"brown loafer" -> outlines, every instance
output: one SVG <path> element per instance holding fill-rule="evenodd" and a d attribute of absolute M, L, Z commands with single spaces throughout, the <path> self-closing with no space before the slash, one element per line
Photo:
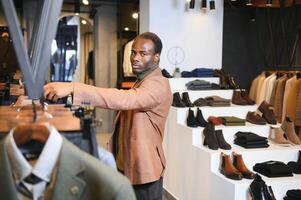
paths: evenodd
<path fill-rule="evenodd" d="M 265 118 L 264 120 L 260 115 L 255 112 L 250 112 L 250 110 L 247 114 L 246 119 L 247 121 L 253 124 L 264 125 L 266 124 Z"/>

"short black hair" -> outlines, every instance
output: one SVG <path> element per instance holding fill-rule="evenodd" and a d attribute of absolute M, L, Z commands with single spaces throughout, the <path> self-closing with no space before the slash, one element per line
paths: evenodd
<path fill-rule="evenodd" d="M 157 52 L 160 56 L 163 47 L 161 39 L 154 33 L 150 32 L 145 32 L 137 36 L 137 38 L 142 38 L 151 40 L 154 44 L 154 50 L 156 54 Z"/>

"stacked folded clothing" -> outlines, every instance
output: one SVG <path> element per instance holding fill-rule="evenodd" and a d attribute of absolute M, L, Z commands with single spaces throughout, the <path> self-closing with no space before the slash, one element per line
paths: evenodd
<path fill-rule="evenodd" d="M 210 82 L 202 80 L 194 80 L 192 81 L 191 81 L 187 83 L 186 84 L 187 89 L 190 90 L 208 90 L 212 89 L 211 84 Z"/>
<path fill-rule="evenodd" d="M 231 104 L 231 100 L 229 99 L 225 99 L 221 97 L 217 96 L 209 96 L 204 99 L 206 99 L 209 106 L 217 107 L 230 106 Z"/>
<path fill-rule="evenodd" d="M 218 117 L 213 116 L 209 116 L 207 120 L 213 124 L 213 125 L 217 126 L 222 124 L 222 120 Z"/>
<path fill-rule="evenodd" d="M 254 165 L 253 170 L 268 177 L 284 177 L 293 176 L 291 169 L 284 163 L 279 161 L 266 161 L 268 162 L 258 163 Z"/>
<path fill-rule="evenodd" d="M 194 105 L 198 107 L 207 106 L 207 102 L 206 99 L 202 98 L 199 98 L 193 102 Z"/>
<path fill-rule="evenodd" d="M 247 120 L 243 119 L 233 116 L 221 116 L 218 118 L 221 118 L 223 122 L 224 125 L 229 126 L 244 126 L 246 122 L 246 121 Z"/>
<path fill-rule="evenodd" d="M 299 189 L 291 189 L 293 190 L 288 190 L 286 193 L 286 197 L 285 195 L 284 200 L 300 200 L 301 198 L 301 190 Z"/>
<path fill-rule="evenodd" d="M 191 71 L 192 72 L 187 71 L 183 71 L 181 74 L 182 77 L 213 77 L 214 72 L 213 69 L 207 68 L 197 68 Z"/>
<path fill-rule="evenodd" d="M 292 170 L 293 173 L 297 174 L 301 174 L 301 163 L 297 162 L 296 162 L 291 161 L 287 163 L 288 167 Z"/>
<path fill-rule="evenodd" d="M 235 137 L 234 143 L 245 148 L 264 148 L 269 147 L 267 138 L 265 137 L 263 137 L 251 132 L 240 132 L 240 131 L 235 134 L 236 139 Z"/>

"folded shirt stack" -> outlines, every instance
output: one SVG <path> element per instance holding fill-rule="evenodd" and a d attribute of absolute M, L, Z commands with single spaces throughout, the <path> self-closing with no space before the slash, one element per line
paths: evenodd
<path fill-rule="evenodd" d="M 191 81 L 187 83 L 186 84 L 187 89 L 190 90 L 208 90 L 212 89 L 211 83 L 207 81 L 201 80 L 194 80 L 192 81 Z"/>
<path fill-rule="evenodd" d="M 235 136 L 234 143 L 245 148 L 265 148 L 269 147 L 267 138 L 265 137 L 263 137 L 251 132 L 240 132 L 240 131 L 235 134 Z"/>
<path fill-rule="evenodd" d="M 256 166 L 253 166 L 253 170 L 259 173 L 268 177 L 284 177 L 293 176 L 291 169 L 284 163 L 279 161 L 266 161 L 268 162 L 258 163 L 254 165 Z"/>
<path fill-rule="evenodd" d="M 213 69 L 207 68 L 197 68 L 191 71 L 192 72 L 188 71 L 185 71 L 181 72 L 181 76 L 184 77 L 213 77 L 214 73 Z"/>
<path fill-rule="evenodd" d="M 246 121 L 247 120 L 243 119 L 233 116 L 220 116 L 218 117 L 222 119 L 224 125 L 229 126 L 244 126 L 246 122 Z"/>
<path fill-rule="evenodd" d="M 198 107 L 207 106 L 207 100 L 203 98 L 199 98 L 193 102 L 194 105 Z"/>
<path fill-rule="evenodd" d="M 288 190 L 286 193 L 286 197 L 285 195 L 284 200 L 300 200 L 301 198 L 301 190 L 299 189 L 291 189 L 293 190 Z"/>
<path fill-rule="evenodd" d="M 293 173 L 297 174 L 301 174 L 301 163 L 292 161 L 291 161 L 287 163 L 288 167 L 292 170 Z"/>
<path fill-rule="evenodd" d="M 231 100 L 229 99 L 225 99 L 221 97 L 217 96 L 209 96 L 205 98 L 207 101 L 207 103 L 209 106 L 218 107 L 230 106 L 231 104 Z"/>

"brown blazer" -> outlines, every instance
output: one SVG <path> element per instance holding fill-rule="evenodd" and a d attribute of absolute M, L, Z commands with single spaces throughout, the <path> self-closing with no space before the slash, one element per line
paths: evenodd
<path fill-rule="evenodd" d="M 278 82 L 275 95 L 274 110 L 276 118 L 279 123 L 281 123 L 282 117 L 282 113 L 283 99 L 285 86 L 287 79 L 287 77 L 285 76 L 280 78 L 276 81 Z"/>
<path fill-rule="evenodd" d="M 287 102 L 286 112 L 286 116 L 287 116 L 294 122 L 295 122 L 296 114 L 296 109 L 298 97 L 298 93 L 301 86 L 301 79 L 298 79 L 292 83 L 292 86 L 289 92 Z"/>
<path fill-rule="evenodd" d="M 103 88 L 99 88 L 78 83 L 75 84 L 74 99 L 74 104 L 79 104 L 83 101 L 102 108 L 117 110 L 121 110 L 119 117 L 120 121 L 120 127 L 119 134 L 122 134 L 123 141 L 121 145 L 123 156 L 123 161 L 124 165 L 123 169 L 125 174 L 130 180 L 132 184 L 142 184 L 158 180 L 163 174 L 165 167 L 165 159 L 162 146 L 165 124 L 172 101 L 172 95 L 169 82 L 166 78 L 162 76 L 161 71 L 158 67 L 143 79 L 135 84 L 134 88 L 127 90 L 123 90 Z"/>

